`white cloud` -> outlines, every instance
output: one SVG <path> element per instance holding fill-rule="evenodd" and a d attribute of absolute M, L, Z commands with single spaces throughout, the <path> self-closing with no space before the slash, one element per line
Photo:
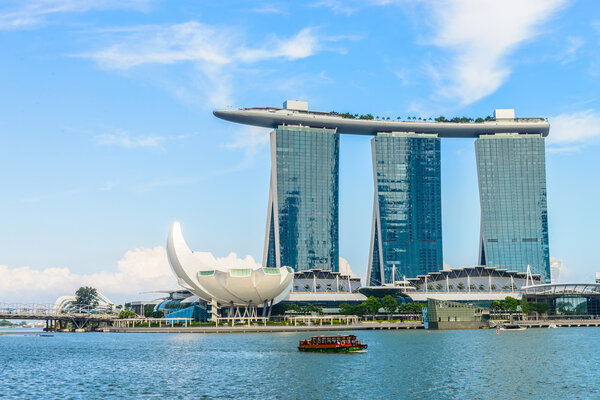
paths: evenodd
<path fill-rule="evenodd" d="M 92 59 L 102 66 L 111 69 L 127 69 L 144 64 L 173 64 L 187 61 L 206 62 L 214 64 L 225 64 L 231 61 L 226 53 L 231 41 L 224 32 L 220 32 L 204 24 L 192 21 L 185 23 L 166 26 L 144 26 L 115 32 L 127 34 L 117 42 L 104 49 L 92 53 L 80 55 Z"/>
<path fill-rule="evenodd" d="M 504 83 L 511 73 L 511 67 L 507 58 L 522 43 L 535 37 L 540 33 L 540 26 L 552 16 L 565 4 L 566 0 L 506 0 L 502 1 L 492 0 L 452 0 L 447 2 L 437 1 L 429 3 L 428 9 L 431 16 L 431 25 L 434 32 L 433 38 L 428 42 L 447 51 L 449 56 L 434 65 L 440 87 L 438 94 L 446 98 L 456 99 L 463 105 L 472 103 L 494 92 Z"/>
<path fill-rule="evenodd" d="M 238 51 L 237 56 L 241 61 L 248 62 L 254 62 L 276 58 L 284 58 L 290 60 L 305 58 L 315 54 L 320 48 L 320 41 L 312 28 L 304 28 L 299 33 L 292 37 L 287 39 L 280 39 L 275 37 L 261 48 L 257 49 L 249 49 L 243 48 Z"/>
<path fill-rule="evenodd" d="M 0 30 L 30 28 L 45 22 L 47 17 L 53 14 L 64 13 L 81 13 L 94 10 L 121 9 L 134 9 L 142 11 L 149 9 L 150 0 L 104 0 L 100 1 L 96 0 L 29 0 L 27 1 L 8 1 L 8 3 L 13 3 L 13 7 L 0 12 Z"/>
<path fill-rule="evenodd" d="M 334 13 L 341 14 L 350 15 L 357 11 L 358 4 L 356 4 L 352 7 L 348 5 L 352 2 L 345 1 L 335 0 L 323 0 L 316 2 L 311 5 L 313 7 L 320 7 L 327 8 L 331 9 Z"/>
<path fill-rule="evenodd" d="M 341 274 L 354 276 L 353 275 L 353 273 L 351 269 L 351 265 L 349 263 L 345 258 L 341 257 L 339 257 L 339 271 Z"/>
<path fill-rule="evenodd" d="M 326 48 L 325 43 L 349 39 L 349 37 L 328 37 L 318 34 L 314 28 L 306 27 L 291 37 L 283 38 L 273 35 L 269 36 L 262 40 L 256 40 L 252 43 L 261 43 L 260 47 L 250 47 L 246 45 L 244 35 L 230 28 L 207 25 L 196 21 L 190 21 L 185 23 L 169 25 L 148 25 L 103 32 L 111 43 L 95 51 L 74 55 L 93 60 L 102 68 L 123 71 L 146 65 L 159 65 L 188 64 L 194 67 L 185 86 L 162 82 L 155 82 L 156 78 L 152 76 L 152 82 L 166 87 L 181 99 L 194 99 L 189 86 L 203 93 L 203 103 L 213 107 L 222 107 L 233 104 L 233 79 L 242 72 L 241 68 L 263 61 L 277 58 L 290 61 L 306 58 L 324 50 L 339 51 Z"/>
<path fill-rule="evenodd" d="M 288 13 L 272 5 L 264 5 L 261 7 L 254 8 L 250 10 L 252 12 L 264 14 L 286 14 Z"/>
<path fill-rule="evenodd" d="M 574 36 L 567 36 L 567 46 L 563 53 L 559 55 L 559 59 L 561 60 L 561 64 L 565 65 L 575 60 L 577 57 L 579 50 L 585 42 L 582 38 Z"/>
<path fill-rule="evenodd" d="M 589 143 L 600 138 L 600 113 L 592 109 L 588 109 L 581 111 L 561 114 L 557 116 L 549 118 L 550 126 L 551 124 L 550 133 L 547 140 L 549 146 L 548 151 L 553 153 L 578 151 L 582 145 Z"/>
<path fill-rule="evenodd" d="M 269 142 L 269 135 L 270 129 L 252 126 L 244 126 L 238 130 L 234 135 L 233 142 L 226 143 L 225 147 L 229 149 L 242 149 L 245 153 L 246 157 L 251 158 L 261 151 Z"/>
<path fill-rule="evenodd" d="M 128 148 L 138 148 L 143 147 L 162 148 L 161 144 L 165 138 L 160 136 L 133 135 L 126 131 L 122 130 L 118 130 L 113 133 L 105 133 L 94 136 L 94 141 L 99 145 L 118 146 Z"/>
<path fill-rule="evenodd" d="M 0 264 L 0 302 L 24 302 L 53 303 L 58 296 L 74 294 L 78 288 L 85 285 L 94 287 L 104 294 L 112 301 L 116 303 L 121 303 L 142 298 L 158 298 L 161 294 L 152 294 L 140 295 L 140 293 L 157 290 L 167 290 L 179 288 L 169 265 L 165 248 L 160 245 L 153 248 L 140 248 L 126 252 L 124 256 L 117 262 L 117 271 L 101 271 L 91 274 L 78 274 L 73 272 L 68 268 L 57 268 L 35 269 L 28 267 L 11 268 Z M 242 259 L 234 253 L 230 253 L 227 257 L 217 258 L 208 253 L 217 265 L 230 266 L 240 266 L 254 268 L 258 265 L 250 255 Z"/>

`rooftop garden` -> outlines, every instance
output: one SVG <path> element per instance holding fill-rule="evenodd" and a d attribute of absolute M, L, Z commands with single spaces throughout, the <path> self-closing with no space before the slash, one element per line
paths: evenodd
<path fill-rule="evenodd" d="M 478 123 L 493 120 L 492 116 L 486 116 L 485 118 L 479 117 L 475 119 L 468 117 L 454 117 L 448 120 L 445 116 L 441 116 L 434 118 L 426 118 L 411 116 L 409 116 L 405 119 L 411 121 L 434 122 L 467 123 L 473 122 Z M 393 120 L 389 117 L 385 117 L 375 116 L 375 117 L 371 114 L 353 114 L 348 112 L 340 113 L 332 110 L 329 114 L 334 116 L 338 116 L 342 118 L 350 119 L 369 120 Z M 402 117 L 399 116 L 394 119 L 398 120 L 402 120 Z"/>

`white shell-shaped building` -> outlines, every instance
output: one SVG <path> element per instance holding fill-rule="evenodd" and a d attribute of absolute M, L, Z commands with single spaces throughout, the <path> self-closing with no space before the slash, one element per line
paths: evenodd
<path fill-rule="evenodd" d="M 276 304 L 288 294 L 293 277 L 293 269 L 289 267 L 273 268 L 266 268 L 247 265 L 243 267 L 229 267 L 219 266 L 210 253 L 202 252 L 194 252 L 190 250 L 184 239 L 179 222 L 173 222 L 170 227 L 167 244 L 167 251 L 169 262 L 179 284 L 207 302 L 221 306 L 251 307 Z"/>

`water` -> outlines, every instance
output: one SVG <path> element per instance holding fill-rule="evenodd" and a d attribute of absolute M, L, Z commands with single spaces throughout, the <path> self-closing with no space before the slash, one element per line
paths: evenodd
<path fill-rule="evenodd" d="M 520 332 L 502 332 L 498 336 L 495 330 L 439 331 L 359 331 L 357 336 L 369 345 L 368 352 L 359 354 L 331 354 L 301 353 L 297 351 L 298 340 L 311 334 L 286 333 L 264 334 L 164 334 L 58 333 L 51 337 L 0 337 L 0 398 L 49 399 L 149 398 L 282 399 L 526 399 L 600 399 L 599 364 L 600 328 L 560 328 L 556 329 L 531 329 Z M 3 333 L 26 333 L 26 331 L 11 329 Z"/>

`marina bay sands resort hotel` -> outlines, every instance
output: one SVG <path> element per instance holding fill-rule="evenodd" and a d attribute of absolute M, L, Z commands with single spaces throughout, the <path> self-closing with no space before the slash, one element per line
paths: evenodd
<path fill-rule="evenodd" d="M 232 110 L 214 111 L 215 116 L 232 122 L 270 128 L 271 158 L 271 175 L 266 234 L 263 262 L 265 267 L 290 266 L 296 271 L 319 269 L 339 272 L 338 224 L 339 206 L 339 137 L 340 133 L 372 136 L 371 142 L 374 179 L 374 202 L 367 285 L 374 286 L 393 283 L 393 276 L 413 278 L 443 269 L 442 239 L 440 139 L 445 138 L 476 138 L 475 143 L 481 207 L 479 265 L 524 272 L 530 267 L 531 273 L 541 275 L 542 282 L 550 282 L 544 139 L 549 134 L 549 124 L 544 118 L 515 118 L 513 110 L 495 110 L 494 118 L 481 122 L 428 122 L 361 119 L 325 112 L 309 111 L 307 102 L 285 101 L 283 108 L 261 107 Z"/>

